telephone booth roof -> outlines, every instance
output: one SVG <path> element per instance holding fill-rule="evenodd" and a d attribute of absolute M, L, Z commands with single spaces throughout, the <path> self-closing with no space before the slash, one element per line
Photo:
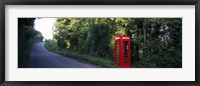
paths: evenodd
<path fill-rule="evenodd" d="M 115 38 L 116 40 L 118 37 L 128 37 L 128 39 L 130 39 L 129 35 L 124 34 L 122 35 L 116 35 Z M 121 38 L 119 38 L 119 39 L 120 39 Z"/>

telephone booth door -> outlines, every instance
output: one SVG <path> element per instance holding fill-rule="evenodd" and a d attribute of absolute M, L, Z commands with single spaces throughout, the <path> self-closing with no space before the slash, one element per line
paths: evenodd
<path fill-rule="evenodd" d="M 115 44 L 114 57 L 114 63 L 118 66 L 120 66 L 120 61 L 121 57 L 120 59 L 121 55 L 121 40 L 120 39 L 122 38 L 118 37 L 115 37 Z"/>

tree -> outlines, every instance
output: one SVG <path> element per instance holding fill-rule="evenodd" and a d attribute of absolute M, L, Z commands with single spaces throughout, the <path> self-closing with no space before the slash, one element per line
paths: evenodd
<path fill-rule="evenodd" d="M 58 45 L 62 48 L 68 49 L 74 51 L 86 54 L 93 55 L 100 57 L 109 59 L 113 59 L 114 36 L 120 34 L 128 34 L 131 38 L 131 58 L 133 62 L 139 64 L 139 67 L 181 67 L 182 57 L 182 20 L 181 18 L 58 18 L 55 24 L 56 28 L 56 34 L 54 38 L 58 41 Z"/>
<path fill-rule="evenodd" d="M 35 18 L 18 18 L 18 67 L 25 67 L 27 64 L 30 57 L 30 55 L 31 49 L 34 43 L 40 41 L 44 40 L 43 39 L 43 38 L 42 34 L 34 29 L 34 26 L 33 28 Z"/>

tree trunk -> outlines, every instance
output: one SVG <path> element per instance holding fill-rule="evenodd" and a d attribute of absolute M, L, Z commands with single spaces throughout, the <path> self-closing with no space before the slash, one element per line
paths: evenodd
<path fill-rule="evenodd" d="M 146 49 L 146 29 L 145 18 L 143 21 L 143 57 L 146 58 L 146 52 L 147 54 Z"/>

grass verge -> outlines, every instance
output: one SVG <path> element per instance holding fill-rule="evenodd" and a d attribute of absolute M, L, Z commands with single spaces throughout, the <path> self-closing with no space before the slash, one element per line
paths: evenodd
<path fill-rule="evenodd" d="M 90 63 L 103 67 L 110 68 L 116 68 L 116 67 L 113 62 L 113 61 L 108 60 L 103 58 L 91 56 L 83 54 L 77 53 L 79 52 L 74 52 L 66 49 L 62 49 L 56 46 L 57 45 L 55 40 L 46 40 L 44 45 L 46 49 L 52 52 L 59 54 L 63 56 L 71 57 L 80 61 L 84 61 Z"/>

